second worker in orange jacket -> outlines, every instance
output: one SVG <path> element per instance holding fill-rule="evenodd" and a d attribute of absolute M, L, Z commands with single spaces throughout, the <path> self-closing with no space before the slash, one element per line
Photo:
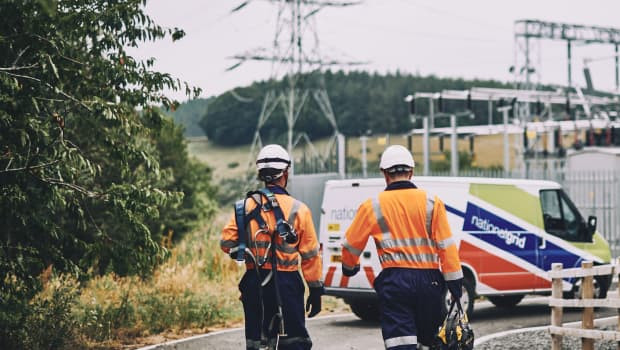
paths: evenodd
<path fill-rule="evenodd" d="M 386 349 L 416 349 L 419 343 L 430 347 L 442 319 L 442 306 L 446 285 L 455 298 L 460 298 L 463 276 L 456 243 L 452 237 L 444 204 L 439 198 L 431 196 L 411 182 L 415 163 L 411 154 L 404 146 L 387 147 L 382 156 L 380 166 L 387 184 L 386 190 L 377 196 L 362 203 L 351 225 L 348 229 L 343 243 L 342 266 L 344 276 L 352 276 L 360 270 L 359 259 L 370 237 L 374 238 L 379 259 L 383 270 L 375 280 L 374 287 L 379 298 L 382 332 Z"/>

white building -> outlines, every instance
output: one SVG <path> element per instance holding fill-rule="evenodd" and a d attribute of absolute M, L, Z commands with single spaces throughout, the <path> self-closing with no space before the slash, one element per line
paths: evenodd
<path fill-rule="evenodd" d="M 573 150 L 569 150 L 567 154 L 566 165 L 568 171 L 596 171 L 600 170 L 607 171 L 620 171 L 620 147 L 585 147 L 585 148 L 577 151 Z"/>

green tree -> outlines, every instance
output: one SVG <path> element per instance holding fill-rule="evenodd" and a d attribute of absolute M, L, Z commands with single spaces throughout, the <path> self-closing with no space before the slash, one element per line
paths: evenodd
<path fill-rule="evenodd" d="M 164 208 L 160 208 L 160 216 L 154 220 L 150 220 L 151 232 L 167 235 L 172 232 L 175 239 L 180 238 L 191 230 L 204 219 L 214 214 L 216 191 L 211 185 L 212 171 L 207 165 L 191 159 L 188 154 L 186 141 L 183 127 L 174 123 L 172 119 L 166 118 L 155 136 L 156 148 L 159 155 L 159 166 L 164 179 L 160 186 L 169 191 L 183 192 L 184 196 L 180 204 L 171 202 Z"/>
<path fill-rule="evenodd" d="M 152 70 L 154 59 L 138 60 L 128 55 L 126 48 L 167 37 L 177 40 L 183 37 L 183 30 L 161 28 L 143 13 L 143 0 L 108 1 L 98 0 L 7 0 L 0 2 L 0 133 L 0 303 L 0 348 L 15 348 L 26 331 L 21 325 L 27 316 L 27 303 L 40 285 L 38 276 L 43 269 L 51 265 L 55 271 L 69 272 L 79 276 L 93 266 L 96 272 L 114 271 L 121 274 L 146 274 L 166 256 L 166 250 L 158 244 L 159 234 L 169 228 L 182 232 L 190 227 L 180 225 L 194 204 L 205 204 L 201 207 L 209 213 L 208 190 L 209 171 L 190 164 L 180 139 L 182 134 L 154 105 L 170 108 L 178 104 L 163 95 L 165 89 L 182 90 L 188 95 L 197 95 L 199 91 L 171 76 Z"/>

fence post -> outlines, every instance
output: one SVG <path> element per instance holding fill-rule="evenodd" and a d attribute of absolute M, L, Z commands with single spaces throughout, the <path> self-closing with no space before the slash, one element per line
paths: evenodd
<path fill-rule="evenodd" d="M 551 311 L 551 325 L 554 326 L 561 327 L 562 325 L 563 310 L 561 306 L 554 306 Z M 561 299 L 563 295 L 562 284 L 562 278 L 558 277 L 554 277 L 552 280 L 552 293 L 551 297 L 554 298 Z M 562 335 L 552 334 L 552 350 L 561 350 L 562 346 Z M 552 263 L 552 271 L 561 271 L 563 267 L 563 263 Z"/>
<path fill-rule="evenodd" d="M 617 257 L 616 259 L 612 260 L 615 265 L 614 270 L 611 270 L 617 272 L 620 261 Z M 618 331 L 620 331 L 620 309 L 617 310 L 618 314 Z M 618 283 L 618 297 L 620 297 L 620 283 Z M 620 350 L 620 342 L 618 342 L 617 345 L 617 350 Z M 613 274 L 613 271 L 611 275 L 613 279 L 614 272 Z M 618 274 L 619 279 L 620 278 L 620 274 Z"/>
<path fill-rule="evenodd" d="M 582 300 L 588 299 L 592 299 L 594 295 L 593 281 L 593 277 L 588 271 L 582 280 L 582 291 L 581 296 Z M 593 307 L 584 307 L 582 314 L 582 329 L 593 329 L 594 327 L 593 318 L 594 314 Z M 594 339 L 588 338 L 582 338 L 582 350 L 594 350 Z M 593 265 L 592 261 L 583 261 L 581 268 L 587 271 L 591 270 Z"/>

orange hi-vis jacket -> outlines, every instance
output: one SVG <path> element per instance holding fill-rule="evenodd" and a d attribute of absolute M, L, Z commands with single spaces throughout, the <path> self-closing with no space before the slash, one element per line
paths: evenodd
<path fill-rule="evenodd" d="M 346 233 L 342 251 L 342 270 L 354 271 L 359 269 L 359 260 L 370 236 L 374 238 L 382 268 L 440 269 L 446 281 L 459 279 L 463 277 L 457 246 L 453 240 L 447 218 L 446 210 L 442 201 L 436 197 L 430 199 L 425 191 L 413 187 L 381 192 L 378 197 L 368 200 L 361 204 L 355 218 Z"/>
<path fill-rule="evenodd" d="M 322 287 L 321 277 L 322 271 L 322 260 L 320 254 L 318 240 L 312 220 L 311 212 L 305 204 L 288 195 L 283 189 L 270 187 L 276 198 L 288 223 L 292 225 L 298 236 L 297 243 L 289 244 L 280 237 L 276 229 L 276 220 L 273 211 L 261 211 L 261 215 L 267 224 L 270 232 L 261 231 L 256 220 L 249 220 L 247 246 L 255 257 L 267 257 L 267 261 L 261 268 L 271 270 L 271 254 L 268 249 L 273 235 L 276 248 L 277 271 L 297 271 L 299 267 L 299 257 L 301 257 L 301 267 L 303 275 L 309 287 Z M 232 217 L 222 230 L 220 245 L 223 252 L 230 253 L 231 249 L 238 246 L 238 232 L 234 212 Z M 246 213 L 255 208 L 257 204 L 249 198 L 246 202 Z M 246 267 L 250 269 L 254 268 L 254 264 L 246 261 Z M 264 204 L 266 199 L 261 197 Z"/>

